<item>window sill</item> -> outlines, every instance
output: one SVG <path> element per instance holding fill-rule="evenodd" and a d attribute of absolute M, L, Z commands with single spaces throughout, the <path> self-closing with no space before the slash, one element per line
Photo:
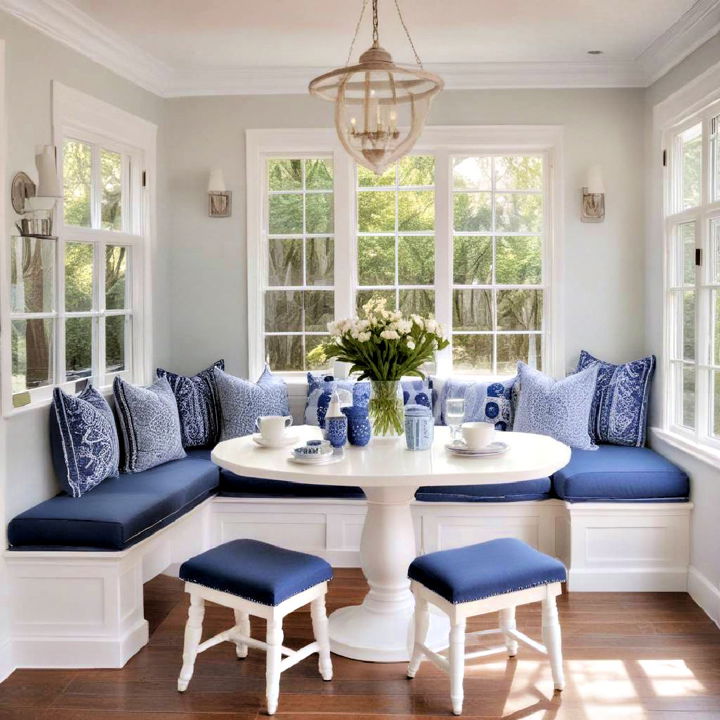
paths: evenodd
<path fill-rule="evenodd" d="M 682 436 L 672 432 L 656 427 L 651 427 L 650 432 L 652 437 L 666 443 L 676 449 L 682 451 L 696 460 L 708 465 L 717 470 L 720 465 L 720 450 L 693 442 Z"/>
<path fill-rule="evenodd" d="M 5 410 L 2 417 L 8 420 L 15 417 L 31 413 L 37 410 L 47 409 L 51 406 L 53 401 L 52 396 L 45 398 L 36 400 L 17 408 L 13 407 Z M 112 394 L 113 390 L 112 385 L 96 388 L 107 400 Z"/>

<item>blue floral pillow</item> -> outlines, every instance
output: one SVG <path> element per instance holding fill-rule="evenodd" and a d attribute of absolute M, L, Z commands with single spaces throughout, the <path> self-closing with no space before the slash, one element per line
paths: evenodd
<path fill-rule="evenodd" d="M 583 349 L 580 356 L 577 368 L 578 372 L 593 366 L 599 367 L 590 417 L 590 434 L 595 442 L 627 446 L 641 447 L 645 445 L 650 388 L 656 365 L 656 359 L 653 355 L 628 363 L 617 365 L 599 360 Z"/>
<path fill-rule="evenodd" d="M 447 398 L 465 398 L 465 412 L 464 421 L 492 422 L 498 430 L 513 430 L 513 410 L 512 393 L 517 377 L 508 379 L 489 381 L 477 381 L 467 378 L 450 378 L 444 382 L 439 403 L 440 408 L 436 418 L 437 424 L 446 425 L 445 410 Z"/>
<path fill-rule="evenodd" d="M 314 425 L 324 428 L 326 415 L 333 391 L 338 390 L 341 402 L 358 406 L 367 405 L 369 401 L 371 390 L 369 381 L 362 381 L 358 382 L 352 379 L 337 380 L 331 375 L 315 375 L 308 373 L 307 377 L 308 383 L 307 398 L 305 412 L 305 424 Z M 432 407 L 432 384 L 430 380 L 417 378 L 417 380 L 401 380 L 404 404 L 419 404 L 428 407 Z"/>
<path fill-rule="evenodd" d="M 148 387 L 134 386 L 116 376 L 113 388 L 124 450 L 124 460 L 123 471 L 128 472 L 140 472 L 173 460 L 184 458 L 186 454 L 183 448 L 179 415 L 174 394 L 167 379 L 162 376 Z"/>
<path fill-rule="evenodd" d="M 105 479 L 119 475 L 119 440 L 112 410 L 102 394 L 89 385 L 77 396 L 69 395 L 55 387 L 50 415 L 50 434 L 53 464 L 58 478 L 65 492 L 73 497 L 80 497 Z"/>
<path fill-rule="evenodd" d="M 224 360 L 219 360 L 210 367 L 191 377 L 176 374 L 160 368 L 156 370 L 157 377 L 166 377 L 176 398 L 180 421 L 183 447 L 187 448 L 212 446 L 217 442 L 220 431 L 220 410 L 215 379 L 213 371 L 215 366 L 224 371 Z"/>
<path fill-rule="evenodd" d="M 573 448 L 588 450 L 597 450 L 588 432 L 588 426 L 599 368 L 595 365 L 557 381 L 519 361 L 518 366 L 519 397 L 513 427 L 515 431 L 547 435 Z"/>
<path fill-rule="evenodd" d="M 228 374 L 218 368 L 214 368 L 214 372 L 221 409 L 221 441 L 255 433 L 255 425 L 258 417 L 265 415 L 289 415 L 287 386 L 283 380 L 273 375 L 266 366 L 257 384 Z"/>

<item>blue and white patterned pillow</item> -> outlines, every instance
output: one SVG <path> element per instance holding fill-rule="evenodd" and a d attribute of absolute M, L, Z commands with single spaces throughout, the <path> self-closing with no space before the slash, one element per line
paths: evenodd
<path fill-rule="evenodd" d="M 513 430 L 513 412 L 512 393 L 517 377 L 508 379 L 487 381 L 478 381 L 467 378 L 450 378 L 444 382 L 439 403 L 440 409 L 436 419 L 440 425 L 446 425 L 445 411 L 447 398 L 465 398 L 465 412 L 464 421 L 492 422 L 498 430 Z"/>
<path fill-rule="evenodd" d="M 124 451 L 123 471 L 128 472 L 140 472 L 173 460 L 184 458 L 186 454 L 183 448 L 179 415 L 174 393 L 167 379 L 162 376 L 148 387 L 134 386 L 116 376 L 113 387 Z"/>
<path fill-rule="evenodd" d="M 588 425 L 597 379 L 598 369 L 596 365 L 557 381 L 519 361 L 518 366 L 519 397 L 514 422 L 514 430 L 518 432 L 536 433 L 550 436 L 574 448 L 586 450 L 596 450 L 597 446 L 593 442 L 588 431 Z"/>
<path fill-rule="evenodd" d="M 308 383 L 305 413 L 305 424 L 323 427 L 333 391 L 338 390 L 341 398 L 341 403 L 352 404 L 356 406 L 368 406 L 371 390 L 370 381 L 358 381 L 351 379 L 336 380 L 333 375 L 314 375 L 308 372 L 307 377 Z M 401 380 L 404 405 L 417 404 L 432 408 L 432 384 L 430 379 Z"/>
<path fill-rule="evenodd" d="M 191 377 L 176 374 L 160 368 L 156 370 L 157 377 L 166 377 L 176 398 L 180 421 L 183 447 L 187 448 L 212 446 L 217 442 L 220 431 L 220 409 L 213 369 L 217 367 L 224 371 L 224 360 L 218 360 L 210 367 Z"/>
<path fill-rule="evenodd" d="M 287 386 L 283 380 L 273 375 L 266 366 L 257 384 L 228 374 L 218 368 L 214 368 L 214 372 L 221 409 L 221 441 L 255 433 L 255 425 L 258 417 L 265 415 L 289 415 Z"/>
<path fill-rule="evenodd" d="M 617 365 L 599 360 L 584 350 L 580 353 L 577 372 L 597 364 L 598 375 L 590 417 L 590 434 L 595 442 L 627 446 L 645 446 L 650 389 L 656 365 L 656 359 L 653 355 L 628 363 Z"/>
<path fill-rule="evenodd" d="M 54 468 L 65 492 L 73 497 L 80 497 L 105 479 L 119 475 L 119 440 L 112 410 L 102 394 L 89 384 L 78 396 L 68 395 L 59 388 L 53 390 L 53 403 L 50 414 L 50 436 Z"/>

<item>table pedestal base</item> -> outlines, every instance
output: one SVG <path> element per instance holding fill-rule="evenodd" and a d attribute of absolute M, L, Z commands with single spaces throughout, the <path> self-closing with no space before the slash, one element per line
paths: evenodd
<path fill-rule="evenodd" d="M 329 619 L 330 645 L 333 653 L 356 660 L 375 662 L 408 662 L 410 657 L 413 629 L 412 613 L 376 614 L 361 605 L 341 608 L 333 613 Z M 446 615 L 431 613 L 427 644 L 432 650 L 439 651 L 448 646 L 449 622 Z"/>
<path fill-rule="evenodd" d="M 340 655 L 358 660 L 380 662 L 401 662 L 409 660 L 412 639 L 414 603 L 407 574 L 409 565 L 416 558 L 416 538 L 410 507 L 416 488 L 405 486 L 364 488 L 368 506 L 362 534 L 360 551 L 362 568 L 370 588 L 362 605 L 342 608 L 333 613 L 329 620 L 331 650 Z M 432 614 L 427 645 L 433 649 L 447 648 L 449 625 L 444 616 Z"/>

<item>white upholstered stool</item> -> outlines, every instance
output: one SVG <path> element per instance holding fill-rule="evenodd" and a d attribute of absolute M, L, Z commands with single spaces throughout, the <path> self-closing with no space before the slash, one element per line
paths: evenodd
<path fill-rule="evenodd" d="M 189 615 L 185 631 L 183 664 L 178 681 L 178 691 L 185 692 L 192 677 L 196 655 L 224 641 L 235 642 L 237 657 L 244 658 L 249 647 L 266 650 L 266 693 L 268 714 L 273 715 L 277 709 L 281 673 L 314 653 L 319 653 L 319 670 L 323 680 L 330 681 L 332 677 L 327 618 L 325 608 L 327 581 L 332 578 L 332 570 L 329 564 L 316 556 L 284 549 L 255 540 L 234 540 L 187 560 L 181 567 L 179 574 L 190 597 Z M 283 647 L 283 617 L 311 602 L 311 615 L 315 641 L 296 651 Z M 205 600 L 234 609 L 235 623 L 233 627 L 201 643 Z M 267 623 L 266 642 L 254 639 L 250 635 L 250 615 L 264 618 Z"/>
<path fill-rule="evenodd" d="M 408 672 L 410 679 L 415 676 L 423 659 L 427 658 L 450 675 L 450 690 L 453 714 L 461 715 L 463 702 L 464 661 L 506 651 L 511 658 L 516 655 L 519 642 L 549 656 L 555 689 L 559 691 L 564 687 L 560 627 L 555 599 L 561 592 L 561 583 L 566 580 L 566 570 L 561 562 L 532 548 L 519 540 L 508 538 L 494 540 L 467 547 L 432 553 L 418 558 L 410 565 L 409 572 L 415 603 L 415 640 Z M 499 628 L 470 633 L 466 636 L 502 634 L 506 642 L 502 646 L 465 653 L 466 627 L 467 618 L 499 610 Z M 429 621 L 429 603 L 448 615 L 451 625 L 447 656 L 434 652 L 425 645 Z M 516 630 L 515 606 L 542 601 L 542 629 L 544 646 Z"/>

